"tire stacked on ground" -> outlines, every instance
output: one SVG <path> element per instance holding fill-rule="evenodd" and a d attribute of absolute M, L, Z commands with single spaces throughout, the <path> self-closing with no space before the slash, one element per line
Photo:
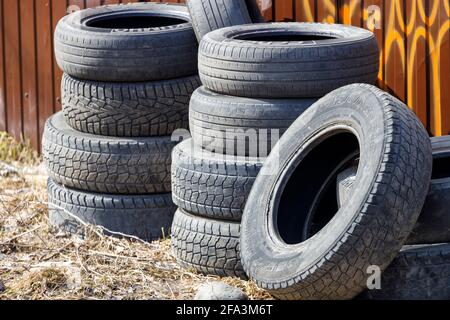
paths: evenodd
<path fill-rule="evenodd" d="M 200 84 L 197 72 L 197 44 L 187 8 L 181 5 L 149 3 L 106 6 L 83 10 L 64 17 L 58 24 L 55 33 L 55 52 L 57 61 L 64 73 L 62 84 L 62 99 L 63 111 L 51 117 L 46 124 L 43 141 L 43 154 L 50 178 L 48 184 L 50 223 L 57 228 L 74 233 L 82 233 L 85 223 L 103 227 L 108 234 L 134 236 L 150 241 L 168 234 L 176 208 L 171 199 L 171 184 L 170 177 L 171 153 L 174 146 L 171 136 L 176 129 L 188 129 L 188 107 L 191 94 Z"/>
<path fill-rule="evenodd" d="M 239 240 L 242 215 L 251 189 L 266 157 L 276 145 L 278 140 L 297 118 L 315 102 L 318 98 L 341 85 L 356 82 L 375 82 L 378 70 L 378 47 L 373 34 L 357 28 L 316 24 L 294 24 L 263 24 L 228 27 L 210 32 L 203 36 L 200 43 L 199 62 L 200 77 L 203 84 L 192 96 L 190 104 L 190 126 L 192 138 L 178 145 L 173 151 L 172 176 L 173 201 L 180 208 L 176 213 L 172 229 L 173 250 L 180 264 L 206 274 L 245 277 L 240 258 Z M 203 21 L 209 21 L 204 12 L 193 13 L 191 7 L 191 15 L 202 15 Z M 256 35 L 258 42 L 247 38 Z M 212 4 L 220 1 L 205 1 Z"/>
<path fill-rule="evenodd" d="M 362 299 L 450 299 L 450 216 L 448 212 L 450 205 L 450 136 L 436 138 L 431 138 L 431 143 L 433 154 L 433 168 L 430 188 L 424 205 L 415 227 L 409 235 L 404 247 L 382 275 L 379 289 L 367 290 L 358 297 Z M 357 180 L 358 166 L 352 166 L 337 176 L 338 200 L 343 206 L 352 195 L 354 186 Z"/>

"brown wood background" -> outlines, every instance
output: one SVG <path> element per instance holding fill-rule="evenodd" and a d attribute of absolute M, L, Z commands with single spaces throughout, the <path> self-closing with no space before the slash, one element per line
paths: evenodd
<path fill-rule="evenodd" d="M 450 133 L 450 0 L 272 0 L 259 0 L 268 21 L 314 21 L 331 23 L 335 22 L 370 28 L 375 20 L 380 23 L 380 28 L 374 30 L 382 49 L 381 57 L 382 63 L 379 76 L 379 86 L 389 91 L 407 103 L 417 114 L 433 135 L 445 135 Z M 61 109 L 60 88 L 61 75 L 53 56 L 53 31 L 58 21 L 67 11 L 70 6 L 75 5 L 81 8 L 124 2 L 139 2 L 127 0 L 0 0 L 0 131 L 8 131 L 16 137 L 28 140 L 36 148 L 40 148 L 40 139 L 46 119 L 55 112 Z M 378 6 L 379 11 L 370 9 L 374 5 Z M 171 2 L 185 2 L 182 0 L 172 0 Z"/>

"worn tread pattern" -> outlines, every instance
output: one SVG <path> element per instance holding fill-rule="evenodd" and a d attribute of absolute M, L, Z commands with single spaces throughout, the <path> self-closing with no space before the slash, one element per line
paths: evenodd
<path fill-rule="evenodd" d="M 176 146 L 173 151 L 172 176 L 172 185 L 173 201 L 182 209 L 190 213 L 211 218 L 235 221 L 240 221 L 249 194 L 256 178 L 262 166 L 262 161 L 250 158 L 221 156 L 194 146 L 190 138 Z"/>
<path fill-rule="evenodd" d="M 215 92 L 243 97 L 266 98 L 294 98 L 321 97 L 335 89 L 353 83 L 365 83 L 374 84 L 379 70 L 379 50 L 375 36 L 369 31 L 351 26 L 303 23 L 272 23 L 229 27 L 214 31 L 208 34 L 202 39 L 199 50 L 199 72 L 203 85 L 207 88 Z M 251 34 L 261 32 L 274 34 L 287 31 L 294 32 L 305 32 L 319 35 L 332 36 L 339 36 L 340 39 L 310 42 L 288 41 L 284 42 L 276 41 L 271 42 L 244 40 L 237 39 L 239 35 Z"/>
<path fill-rule="evenodd" d="M 43 145 L 43 156 L 50 176 L 55 182 L 71 188 L 86 191 L 117 194 L 138 194 L 163 193 L 171 191 L 170 180 L 171 152 L 176 143 L 172 142 L 170 136 L 164 137 L 136 138 L 118 138 L 93 135 L 79 132 L 73 129 L 63 121 L 63 116 L 61 112 L 53 116 L 47 121 L 44 132 Z"/>
<path fill-rule="evenodd" d="M 230 26 L 247 24 L 251 24 L 252 22 L 249 11 L 247 7 L 246 1 L 255 1 L 253 0 L 187 0 L 187 6 L 190 13 L 195 33 L 199 42 L 208 32 Z"/>
<path fill-rule="evenodd" d="M 98 82 L 76 79 L 64 73 L 62 81 L 62 104 L 65 121 L 72 127 L 78 131 L 98 135 L 122 137 L 142 137 L 171 135 L 176 129 L 189 129 L 188 113 L 190 98 L 195 89 L 201 85 L 198 76 L 192 76 L 184 78 L 154 82 L 124 83 Z"/>
<path fill-rule="evenodd" d="M 450 300 L 450 244 L 446 243 L 445 244 L 427 245 L 405 246 L 399 253 L 395 259 L 383 273 L 381 279 L 381 290 L 367 290 L 357 298 L 363 299 L 380 300 Z"/>
<path fill-rule="evenodd" d="M 262 288 L 266 289 L 278 298 L 287 300 L 302 299 L 344 299 L 353 298 L 364 290 L 368 276 L 366 272 L 369 265 L 378 265 L 382 271 L 392 262 L 404 243 L 417 220 L 425 199 L 431 175 L 432 158 L 430 141 L 427 132 L 416 116 L 400 101 L 388 94 L 372 86 L 361 84 L 356 84 L 339 89 L 325 97 L 322 101 L 328 105 L 349 99 L 350 93 L 355 90 L 353 99 L 365 99 L 364 94 L 375 95 L 382 105 L 384 121 L 383 155 L 380 161 L 378 174 L 373 180 L 371 191 L 366 197 L 365 202 L 360 204 L 360 211 L 348 227 L 344 235 L 338 238 L 329 252 L 310 267 L 288 281 L 266 282 L 254 277 L 251 267 L 250 253 L 243 250 L 242 263 L 247 274 Z M 247 249 L 241 244 L 242 250 Z"/>
<path fill-rule="evenodd" d="M 190 104 L 190 127 L 193 140 L 196 144 L 207 150 L 232 155 L 267 157 L 271 150 L 282 135 L 299 116 L 317 100 L 313 99 L 255 99 L 236 97 L 214 93 L 203 87 L 199 87 L 192 96 Z"/>
<path fill-rule="evenodd" d="M 172 229 L 172 243 L 173 251 L 180 265 L 186 268 L 191 268 L 203 274 L 227 277 L 233 277 L 246 278 L 240 262 L 239 241 L 240 231 L 240 227 L 239 223 L 208 219 L 191 215 L 179 209 L 175 214 Z"/>
<path fill-rule="evenodd" d="M 171 194 L 141 195 L 137 196 L 131 195 L 114 195 L 82 192 L 64 187 L 49 179 L 48 184 L 49 219 L 51 225 L 66 232 L 77 234 L 84 234 L 84 223 L 104 227 L 106 234 L 135 236 L 147 241 L 155 240 L 170 234 L 170 229 L 176 207 L 171 200 Z"/>
<path fill-rule="evenodd" d="M 79 79 L 120 82 L 135 81 L 145 81 L 169 79 L 197 74 L 197 58 L 198 46 L 192 26 L 189 14 L 185 5 L 177 4 L 145 3 L 133 3 L 125 5 L 110 5 L 78 11 L 61 19 L 57 25 L 54 36 L 56 62 L 64 72 Z M 86 20 L 99 15 L 107 15 L 119 12 L 123 14 L 127 12 L 140 13 L 145 12 L 164 17 L 171 16 L 186 21 L 182 24 L 144 29 L 106 29 L 92 28 L 84 25 Z"/>

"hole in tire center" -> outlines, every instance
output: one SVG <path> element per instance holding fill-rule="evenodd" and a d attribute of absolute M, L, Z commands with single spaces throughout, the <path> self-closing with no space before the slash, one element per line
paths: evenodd
<path fill-rule="evenodd" d="M 336 193 L 336 178 L 342 168 L 347 166 L 359 155 L 359 141 L 353 133 L 346 131 L 341 131 L 317 143 L 301 161 L 289 177 L 285 186 L 280 195 L 279 205 L 276 209 L 276 218 L 274 222 L 281 240 L 290 245 L 298 244 L 312 237 L 326 226 L 338 211 L 338 201 Z"/>
<path fill-rule="evenodd" d="M 183 24 L 188 22 L 186 20 L 170 17 L 157 16 L 145 14 L 135 15 L 137 14 L 129 14 L 125 15 L 121 15 L 102 17 L 96 18 L 89 21 L 85 24 L 89 27 L 107 29 L 137 29 L 152 28 L 169 26 Z"/>
<path fill-rule="evenodd" d="M 434 156 L 433 163 L 432 179 L 434 180 L 448 178 L 450 177 L 450 153 L 444 153 L 442 154 L 438 154 Z"/>
<path fill-rule="evenodd" d="M 301 32 L 257 32 L 259 33 L 243 34 L 239 35 L 233 38 L 239 40 L 255 41 L 264 42 L 283 42 L 296 41 L 300 42 L 311 41 L 316 41 L 337 39 L 338 38 L 329 35 L 325 35 L 313 34 Z"/>

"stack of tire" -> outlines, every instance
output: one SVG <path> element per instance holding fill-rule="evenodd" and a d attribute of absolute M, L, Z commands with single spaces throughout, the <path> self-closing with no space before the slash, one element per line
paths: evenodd
<path fill-rule="evenodd" d="M 193 0 L 188 2 L 196 33 L 201 40 L 199 51 L 199 72 L 203 87 L 196 90 L 191 99 L 190 108 L 190 126 L 192 139 L 184 141 L 175 148 L 173 153 L 172 176 L 173 201 L 180 207 L 175 215 L 172 231 L 173 249 L 178 261 L 183 266 L 211 275 L 246 277 L 240 258 L 240 240 L 241 220 L 249 194 L 267 156 L 275 146 L 278 140 L 294 121 L 320 97 L 341 86 L 352 83 L 375 83 L 379 67 L 379 52 L 376 40 L 372 33 L 355 27 L 336 25 L 289 23 L 256 24 L 217 26 L 217 21 L 225 21 L 221 13 L 226 12 L 231 17 L 248 17 L 243 0 L 228 1 L 222 0 L 197 1 Z M 227 5 L 231 5 L 225 10 L 219 10 Z"/>
<path fill-rule="evenodd" d="M 188 107 L 191 94 L 200 84 L 197 73 L 197 43 L 187 8 L 183 5 L 148 3 L 105 6 L 79 11 L 65 17 L 58 23 L 55 33 L 55 52 L 57 61 L 64 74 L 62 82 L 62 101 L 63 111 L 52 116 L 46 124 L 43 142 L 43 154 L 50 178 L 48 184 L 50 224 L 69 232 L 82 232 L 85 224 L 102 226 L 108 234 L 134 236 L 146 240 L 152 240 L 167 234 L 176 208 L 171 199 L 171 185 L 170 176 L 171 154 L 175 142 L 171 141 L 171 134 L 178 128 L 188 129 Z"/>

